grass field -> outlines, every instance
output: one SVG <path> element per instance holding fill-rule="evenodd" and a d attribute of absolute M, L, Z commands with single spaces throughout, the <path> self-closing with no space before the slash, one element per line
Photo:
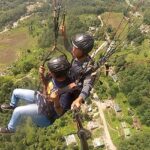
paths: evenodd
<path fill-rule="evenodd" d="M 126 59 L 127 61 L 127 62 L 142 63 L 149 63 L 150 61 L 150 40 L 147 39 L 146 41 L 145 39 L 141 46 L 135 48 L 134 46 L 133 50 L 134 48 L 134 52 L 130 54 L 128 54 Z"/>
<path fill-rule="evenodd" d="M 35 47 L 36 43 L 36 39 L 33 39 L 28 33 L 28 32 L 27 28 L 23 27 L 24 28 L 19 28 L 12 30 L 0 35 L 0 70 L 4 69 L 7 66 L 5 65 L 9 65 L 15 61 L 21 53 L 22 52 L 25 50 L 30 49 L 34 47 Z"/>
<path fill-rule="evenodd" d="M 150 63 L 150 41 L 149 39 L 145 39 L 141 45 L 139 47 L 138 45 L 136 46 L 132 45 L 134 46 L 128 45 L 128 47 L 124 47 L 123 49 L 112 56 L 113 57 L 115 57 L 117 55 L 119 57 L 124 56 L 126 57 L 126 61 L 129 63 L 133 62 L 131 63 L 136 64 L 141 64 L 146 65 Z"/>
<path fill-rule="evenodd" d="M 102 16 L 102 19 L 104 23 L 104 25 L 108 26 L 111 25 L 112 27 L 113 28 L 118 30 L 117 33 L 118 36 L 121 32 L 121 34 L 120 39 L 122 36 L 123 38 L 126 33 L 128 29 L 128 24 L 126 27 L 127 21 L 128 20 L 123 19 L 123 14 L 121 13 L 107 12 L 105 13 L 104 13 L 100 16 Z M 122 32 L 123 30 L 123 34 Z"/>

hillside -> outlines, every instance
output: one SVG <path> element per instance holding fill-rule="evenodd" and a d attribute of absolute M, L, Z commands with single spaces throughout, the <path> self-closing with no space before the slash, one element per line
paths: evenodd
<path fill-rule="evenodd" d="M 150 119 L 149 115 L 150 105 L 150 56 L 150 12 L 149 14 L 150 1 L 140 1 L 136 0 L 132 1 L 116 0 L 84 0 L 80 1 L 72 0 L 62 0 L 60 19 L 61 21 L 64 8 L 66 13 L 65 22 L 68 36 L 71 37 L 76 33 L 83 32 L 89 32 L 95 36 L 95 44 L 94 49 L 91 54 L 101 46 L 106 40 L 116 40 L 116 51 L 109 59 L 106 65 L 109 65 L 109 71 L 107 76 L 105 65 L 101 67 L 99 76 L 98 76 L 94 86 L 94 92 L 99 96 L 95 99 L 93 93 L 88 99 L 87 111 L 83 112 L 83 124 L 86 129 L 90 121 L 94 121 L 98 123 L 98 127 L 92 131 L 92 137 L 88 141 L 91 149 L 99 149 L 138 150 L 145 150 L 149 149 L 150 129 Z M 52 1 L 48 0 L 33 0 L 29 1 L 25 0 L 1 0 L 0 4 L 2 8 L 0 11 L 0 87 L 0 103 L 9 102 L 12 91 L 16 88 L 27 88 L 36 90 L 39 84 L 38 69 L 49 52 L 52 48 L 54 43 Z M 20 124 L 16 133 L 10 136 L 6 135 L 0 135 L 0 149 L 7 150 L 13 149 L 20 150 L 32 149 L 53 150 L 63 150 L 80 149 L 79 140 L 76 133 L 77 130 L 75 121 L 72 116 L 72 112 L 70 111 L 52 125 L 47 128 L 39 128 L 32 124 L 30 119 Z M 0 112 L 0 126 L 6 125 L 11 116 L 11 112 Z M 64 137 L 74 133 L 77 143 L 74 147 L 71 143 L 68 147 Z M 66 53 L 70 61 L 70 55 L 65 50 L 62 38 L 59 33 L 57 45 L 60 50 Z M 93 148 L 93 139 L 100 138 L 104 143 L 103 147 Z M 95 56 L 95 61 L 104 55 L 106 48 L 102 48 Z M 119 107 L 121 111 L 117 112 L 115 107 Z M 113 143 L 114 147 L 109 147 Z"/>

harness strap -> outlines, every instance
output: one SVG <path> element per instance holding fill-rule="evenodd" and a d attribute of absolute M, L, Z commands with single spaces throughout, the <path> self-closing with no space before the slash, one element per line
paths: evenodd
<path fill-rule="evenodd" d="M 75 84 L 77 83 L 72 82 L 74 83 L 71 83 L 68 85 L 62 88 L 60 88 L 58 89 L 58 93 L 59 95 L 69 91 L 78 89 L 77 85 Z"/>

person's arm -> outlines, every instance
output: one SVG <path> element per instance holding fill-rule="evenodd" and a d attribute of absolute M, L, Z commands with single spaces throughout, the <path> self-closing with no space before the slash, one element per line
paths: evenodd
<path fill-rule="evenodd" d="M 44 66 L 40 66 L 39 69 L 39 73 L 40 79 L 44 86 L 46 83 L 46 79 L 44 73 L 45 75 L 45 70 Z"/>
<path fill-rule="evenodd" d="M 70 110 L 72 101 L 74 100 L 74 93 L 70 92 L 66 92 L 62 94 L 61 94 L 59 98 L 59 104 L 56 106 L 59 106 L 59 113 L 60 111 L 62 115 L 63 114 L 67 111 Z M 55 103 L 56 104 L 58 101 Z"/>
<path fill-rule="evenodd" d="M 65 26 L 61 26 L 60 31 L 61 29 L 61 33 L 63 37 L 64 45 L 65 49 L 70 52 L 72 51 L 72 46 L 68 39 L 66 32 Z"/>
<path fill-rule="evenodd" d="M 64 110 L 60 104 L 60 100 L 57 92 L 58 91 L 54 92 L 51 94 L 51 98 L 50 98 L 54 103 L 54 107 L 57 114 L 59 115 L 63 114 Z"/>
<path fill-rule="evenodd" d="M 95 76 L 90 75 L 88 76 L 84 79 L 83 86 L 83 87 L 77 99 L 75 99 L 71 106 L 72 109 L 75 107 L 79 108 L 81 105 L 86 99 L 90 94 L 91 89 L 92 89 L 95 78 Z"/>
<path fill-rule="evenodd" d="M 49 71 L 45 76 L 45 70 L 44 66 L 40 66 L 39 69 L 39 73 L 40 79 L 42 83 L 43 87 L 43 91 L 45 95 L 46 93 L 47 87 L 49 80 L 51 77 L 51 75 Z"/>
<path fill-rule="evenodd" d="M 55 101 L 54 100 L 54 105 L 55 111 L 56 111 L 58 115 L 62 115 L 64 111 L 59 102 L 59 100 Z"/>
<path fill-rule="evenodd" d="M 91 88 L 92 89 L 95 78 L 96 77 L 90 75 L 88 76 L 84 79 L 83 86 L 83 87 L 79 96 L 79 97 L 83 97 L 82 98 L 85 102 L 86 98 L 90 95 Z"/>

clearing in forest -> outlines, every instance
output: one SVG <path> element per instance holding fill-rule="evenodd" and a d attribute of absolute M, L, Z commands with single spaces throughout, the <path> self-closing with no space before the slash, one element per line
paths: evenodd
<path fill-rule="evenodd" d="M 18 57 L 21 53 L 22 52 L 28 49 L 33 48 L 33 47 L 35 44 L 34 40 L 28 33 L 27 29 L 25 28 L 19 28 L 14 30 L 6 32 L 7 33 L 0 34 L 0 70 L 4 69 L 6 65 L 9 65 L 17 60 Z"/>

